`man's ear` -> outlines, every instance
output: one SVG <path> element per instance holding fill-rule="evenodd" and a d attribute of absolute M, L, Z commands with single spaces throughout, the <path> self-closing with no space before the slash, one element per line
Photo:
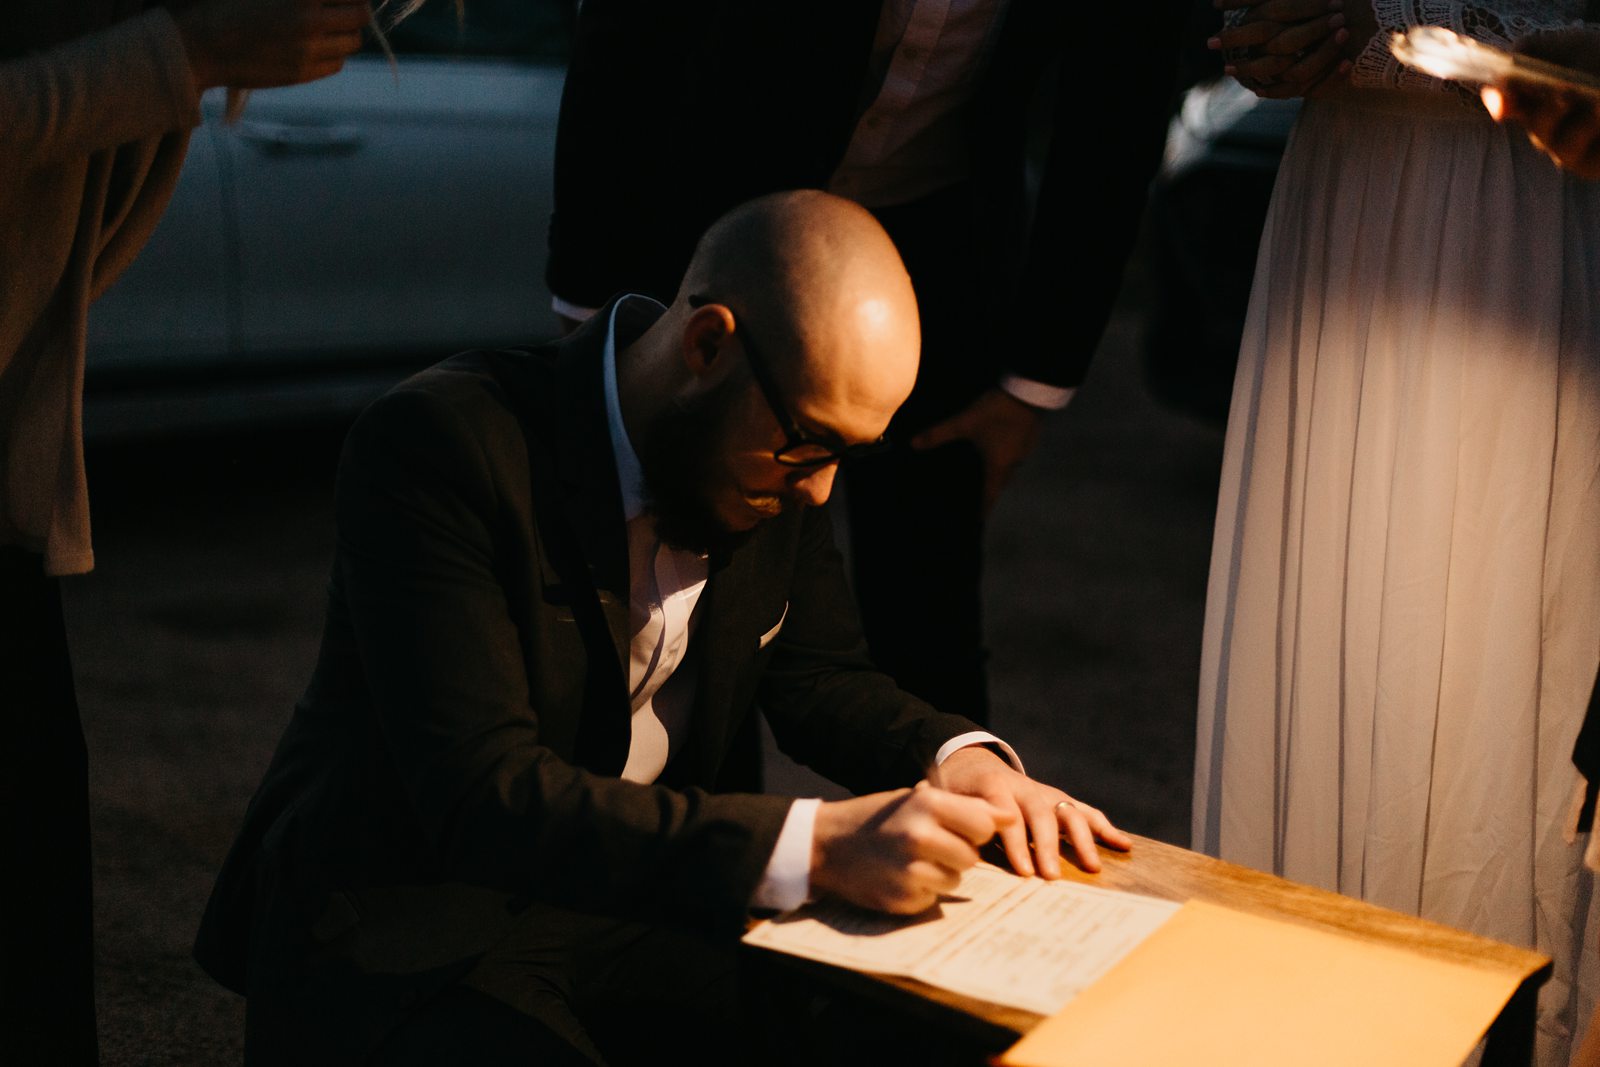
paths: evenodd
<path fill-rule="evenodd" d="M 693 311 L 684 325 L 682 350 L 685 363 L 691 374 L 698 379 L 719 369 L 721 365 L 719 358 L 722 346 L 734 330 L 735 321 L 730 310 L 721 304 L 706 304 Z"/>

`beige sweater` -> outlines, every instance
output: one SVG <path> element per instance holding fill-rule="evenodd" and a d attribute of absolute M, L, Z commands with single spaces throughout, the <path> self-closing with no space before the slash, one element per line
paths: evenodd
<path fill-rule="evenodd" d="M 199 102 L 178 30 L 168 11 L 134 0 L 14 0 L 0 44 L 0 543 L 43 553 L 48 574 L 86 573 L 93 566 L 81 427 L 87 313 L 90 304 L 132 260 L 155 226 L 178 178 L 190 130 L 199 120 Z"/>

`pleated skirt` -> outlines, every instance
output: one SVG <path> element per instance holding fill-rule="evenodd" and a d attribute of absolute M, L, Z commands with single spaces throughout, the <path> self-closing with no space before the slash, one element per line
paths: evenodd
<path fill-rule="evenodd" d="M 1211 567 L 1201 668 L 1193 843 L 1213 855 L 1551 954 L 1557 965 L 1540 1005 L 1539 1063 L 1565 1065 L 1574 1027 L 1587 1022 L 1596 986 L 1596 931 L 1587 928 L 1591 880 L 1565 830 L 1577 774 L 1568 759 L 1600 661 L 1600 185 L 1565 178 L 1516 131 L 1494 126 L 1477 107 L 1447 94 L 1352 93 L 1349 100 L 1307 103 L 1287 149 L 1264 232 L 1231 407 Z"/>

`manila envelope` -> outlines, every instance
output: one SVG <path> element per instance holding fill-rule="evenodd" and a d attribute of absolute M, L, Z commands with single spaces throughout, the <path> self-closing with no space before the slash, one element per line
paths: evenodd
<path fill-rule="evenodd" d="M 1191 900 L 1124 960 L 1054 1016 L 1039 1025 L 997 1061 L 1006 1067 L 1170 1067 L 1175 1064 L 1239 1067 L 1349 1067 L 1459 1067 L 1519 984 L 1509 975 L 1240 912 Z"/>

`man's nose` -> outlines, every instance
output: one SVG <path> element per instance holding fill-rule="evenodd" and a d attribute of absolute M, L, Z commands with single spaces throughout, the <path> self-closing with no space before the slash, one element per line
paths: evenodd
<path fill-rule="evenodd" d="M 793 484 L 794 495 L 809 506 L 819 506 L 825 503 L 829 498 L 837 469 L 837 463 L 828 463 L 809 472 Z"/>

